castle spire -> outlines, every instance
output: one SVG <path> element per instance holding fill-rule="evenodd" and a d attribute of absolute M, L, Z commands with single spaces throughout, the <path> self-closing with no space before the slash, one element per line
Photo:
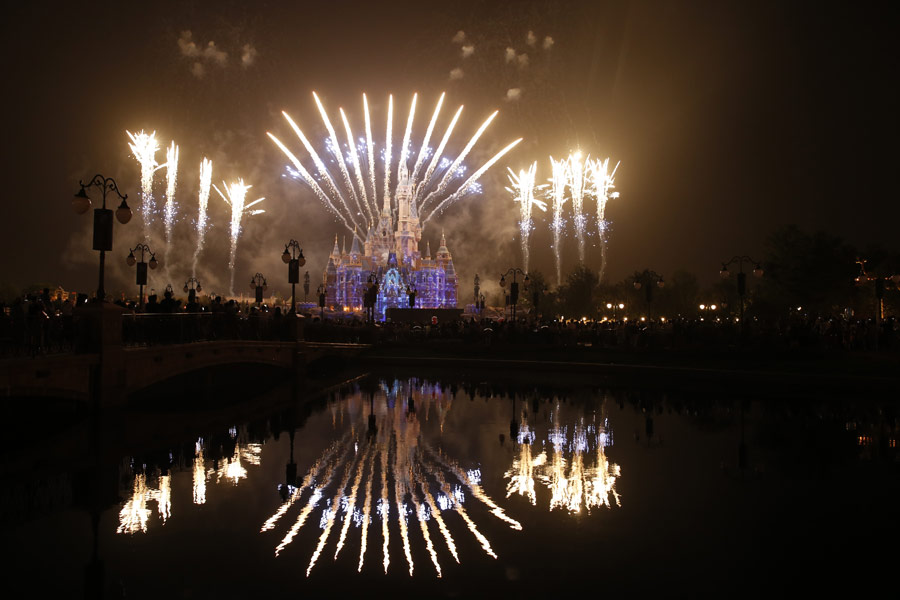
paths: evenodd
<path fill-rule="evenodd" d="M 430 260 L 431 258 L 430 241 L 427 241 L 426 244 L 426 259 Z"/>
<path fill-rule="evenodd" d="M 338 257 L 340 256 L 340 252 L 338 244 L 338 236 L 336 233 L 335 237 L 334 246 L 331 255 L 333 257 Z"/>

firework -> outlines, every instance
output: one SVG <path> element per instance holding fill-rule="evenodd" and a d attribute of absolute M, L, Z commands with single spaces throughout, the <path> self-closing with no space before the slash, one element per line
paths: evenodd
<path fill-rule="evenodd" d="M 212 170 L 212 163 L 209 159 L 204 157 L 201 162 L 200 169 L 200 183 L 198 215 L 196 224 L 197 238 L 197 243 L 193 257 L 192 268 L 192 276 L 196 278 L 196 268 L 199 255 L 204 246 L 206 233 L 208 226 L 208 220 L 207 216 L 208 202 L 211 184 Z"/>
<path fill-rule="evenodd" d="M 563 207 L 566 201 L 565 191 L 568 180 L 568 160 L 555 160 L 551 155 L 550 160 L 552 168 L 551 186 L 552 208 L 553 212 L 551 226 L 553 237 L 553 244 L 556 261 L 557 285 L 562 285 L 561 250 L 561 241 L 564 224 L 562 213 Z"/>
<path fill-rule="evenodd" d="M 157 162 L 155 156 L 159 148 L 155 131 L 149 134 L 142 131 L 136 134 L 126 131 L 126 133 L 131 140 L 129 147 L 133 156 L 141 166 L 141 204 L 136 210 L 141 216 L 145 243 L 150 243 L 150 222 L 155 210 L 155 206 L 152 193 L 154 173 L 161 167 Z"/>
<path fill-rule="evenodd" d="M 238 238 L 241 230 L 241 224 L 242 218 L 245 213 L 251 216 L 266 212 L 260 209 L 250 210 L 265 199 L 261 198 L 247 204 L 246 199 L 247 192 L 252 186 L 244 184 L 243 179 L 239 179 L 228 186 L 223 180 L 224 193 L 218 187 L 212 186 L 226 203 L 230 205 L 232 212 L 230 233 L 231 237 L 231 244 L 229 266 L 231 273 L 230 294 L 234 296 L 234 271 Z"/>
<path fill-rule="evenodd" d="M 585 162 L 583 162 L 581 152 L 577 151 L 569 156 L 568 163 L 568 171 L 569 185 L 572 203 L 573 217 L 578 245 L 580 263 L 584 263 L 585 257 L 585 238 L 586 220 L 583 212 L 585 188 Z"/>
<path fill-rule="evenodd" d="M 456 111 L 437 148 L 433 151 L 429 145 L 440 117 L 445 95 L 440 96 L 421 142 L 413 143 L 417 95 L 413 95 L 397 160 L 393 161 L 393 96 L 388 97 L 387 124 L 382 152 L 383 208 L 379 206 L 376 190 L 376 143 L 373 139 L 368 99 L 363 95 L 366 134 L 365 141 L 365 160 L 360 159 L 360 152 L 346 113 L 339 109 L 346 133 L 346 144 L 339 142 L 326 110 L 316 93 L 312 94 L 328 134 L 325 145 L 335 156 L 334 176 L 307 137 L 287 113 L 282 113 L 308 154 L 314 169 L 304 166 L 299 158 L 271 132 L 267 134 L 290 160 L 289 173 L 309 186 L 320 201 L 356 236 L 374 226 L 385 209 L 390 210 L 392 173 L 396 171 L 398 181 L 402 167 L 411 168 L 409 185 L 412 191 L 414 205 L 423 225 L 434 215 L 441 212 L 454 202 L 478 189 L 477 180 L 494 164 L 522 140 L 514 141 L 466 178 L 463 162 L 498 113 L 494 112 L 486 119 L 455 158 L 442 157 L 462 110 L 462 106 Z M 412 165 L 407 164 L 415 152 L 415 159 Z M 372 195 L 366 192 L 371 185 Z"/>
<path fill-rule="evenodd" d="M 524 270 L 528 273 L 529 261 L 529 239 L 530 233 L 533 228 L 532 213 L 533 206 L 537 205 L 541 210 L 546 211 L 546 202 L 535 199 L 535 182 L 537 162 L 534 162 L 528 170 L 520 170 L 517 175 L 512 169 L 508 169 L 510 186 L 505 189 L 514 195 L 515 202 L 519 204 L 520 216 L 519 226 L 523 255 Z"/>
<path fill-rule="evenodd" d="M 596 200 L 597 210 L 597 224 L 601 247 L 601 263 L 599 278 L 601 282 L 604 276 L 607 262 L 608 230 L 608 222 L 605 217 L 605 209 L 608 199 L 619 197 L 619 192 L 610 192 L 614 187 L 614 179 L 619 163 L 609 171 L 609 158 L 601 160 L 597 158 L 589 163 L 590 176 L 593 184 L 593 194 Z"/>
<path fill-rule="evenodd" d="M 172 231 L 175 219 L 177 208 L 175 197 L 177 182 L 177 174 L 179 150 L 177 146 L 173 140 L 167 152 L 166 173 L 167 184 L 166 191 L 166 200 L 164 216 L 166 243 L 166 250 L 164 256 L 166 256 L 172 239 Z M 168 261 L 164 259 L 167 273 L 168 273 Z"/>

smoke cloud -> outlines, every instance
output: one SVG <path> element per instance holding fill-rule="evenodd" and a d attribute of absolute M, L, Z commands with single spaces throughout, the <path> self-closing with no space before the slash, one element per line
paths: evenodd
<path fill-rule="evenodd" d="M 507 47 L 505 50 L 505 59 L 507 63 L 513 63 L 516 59 L 516 53 L 515 49 L 511 47 Z"/>
<path fill-rule="evenodd" d="M 450 71 L 450 80 L 458 80 L 464 78 L 464 73 L 463 69 L 459 68 L 455 68 Z"/>
<path fill-rule="evenodd" d="M 241 57 L 241 64 L 245 69 L 253 65 L 256 59 L 258 52 L 253 46 L 249 44 L 245 44 L 243 47 Z"/>
<path fill-rule="evenodd" d="M 544 50 L 548 50 L 553 46 L 555 42 L 551 36 L 546 36 L 543 41 L 542 45 Z"/>
<path fill-rule="evenodd" d="M 521 98 L 522 92 L 521 88 L 511 88 L 507 90 L 505 98 L 506 101 L 510 102 L 517 101 Z"/>
<path fill-rule="evenodd" d="M 532 30 L 527 31 L 526 42 L 529 46 L 533 46 L 532 47 L 536 45 L 537 39 Z"/>
<path fill-rule="evenodd" d="M 474 45 L 464 45 L 466 46 L 462 46 L 462 57 L 464 58 L 468 58 L 474 53 L 475 49 Z"/>
<path fill-rule="evenodd" d="M 453 36 L 452 41 L 454 43 L 460 44 L 464 43 L 466 39 L 466 35 L 464 31 L 460 30 Z"/>

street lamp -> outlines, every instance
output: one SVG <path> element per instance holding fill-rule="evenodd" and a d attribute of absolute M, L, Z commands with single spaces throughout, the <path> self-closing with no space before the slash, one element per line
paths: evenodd
<path fill-rule="evenodd" d="M 477 308 L 479 298 L 480 286 L 480 276 L 476 273 L 474 277 L 474 300 Z"/>
<path fill-rule="evenodd" d="M 159 263 L 148 245 L 140 243 L 130 250 L 126 260 L 127 266 L 136 266 L 136 283 L 139 287 L 139 308 L 141 312 L 144 308 L 143 288 L 147 283 L 148 266 L 154 270 L 158 267 Z M 140 260 L 139 262 L 134 254 L 140 250 Z M 149 262 L 144 261 L 147 253 L 151 256 Z"/>
<path fill-rule="evenodd" d="M 300 267 L 304 266 L 306 261 L 302 249 L 296 240 L 291 239 L 285 246 L 284 252 L 281 257 L 283 262 L 288 264 L 288 279 L 291 284 L 292 294 L 292 306 L 291 311 L 295 312 L 296 303 L 295 302 L 295 287 L 299 280 L 299 271 Z M 306 280 L 306 288 L 308 291 L 308 272 Z"/>
<path fill-rule="evenodd" d="M 100 251 L 99 270 L 99 277 L 97 295 L 98 301 L 102 302 L 105 297 L 104 277 L 105 273 L 105 251 L 112 251 L 113 233 L 113 211 L 106 207 L 107 192 L 114 191 L 122 201 L 115 212 L 116 219 L 122 224 L 129 223 L 133 213 L 126 203 L 127 196 L 120 193 L 114 179 L 97 174 L 86 184 L 79 180 L 80 190 L 73 196 L 72 207 L 77 214 L 83 214 L 90 208 L 91 202 L 86 190 L 91 187 L 99 187 L 102 193 L 102 207 L 94 210 L 93 239 L 93 249 Z"/>
<path fill-rule="evenodd" d="M 660 289 L 664 287 L 665 283 L 662 276 L 655 272 L 648 270 L 633 277 L 633 284 L 635 291 L 644 288 L 647 305 L 648 315 L 648 319 L 652 319 L 651 309 L 651 305 L 653 298 L 653 291 L 654 285 Z"/>
<path fill-rule="evenodd" d="M 625 308 L 625 304 L 620 302 L 619 304 L 607 302 L 606 307 L 607 309 L 611 309 L 613 312 L 613 320 L 617 320 L 617 310 L 622 310 Z"/>
<path fill-rule="evenodd" d="M 530 280 L 526 272 L 519 268 L 514 267 L 509 269 L 501 275 L 499 283 L 500 287 L 505 289 L 506 285 L 506 275 L 512 275 L 512 282 L 510 283 L 509 296 L 509 303 L 512 308 L 512 319 L 515 323 L 516 317 L 516 309 L 518 298 L 518 283 L 516 279 L 517 274 L 521 274 L 525 276 L 523 281 L 525 290 L 528 291 Z"/>
<path fill-rule="evenodd" d="M 303 285 L 304 293 L 304 303 L 308 302 L 307 301 L 310 285 L 310 278 L 308 270 L 304 275 L 304 287 Z"/>
<path fill-rule="evenodd" d="M 364 307 L 366 308 L 367 316 L 367 320 L 374 323 L 375 315 L 377 300 L 379 280 L 375 272 L 371 272 L 367 278 L 368 286 L 364 294 Z"/>
<path fill-rule="evenodd" d="M 722 263 L 722 268 L 719 273 L 723 279 L 729 278 L 731 274 L 727 266 L 736 263 L 739 265 L 739 271 L 737 275 L 737 290 L 739 298 L 740 309 L 739 313 L 741 333 L 743 334 L 744 330 L 744 297 L 746 293 L 746 274 L 743 269 L 745 262 L 754 264 L 753 275 L 758 278 L 762 277 L 764 273 L 760 262 L 754 260 L 750 257 L 745 255 L 743 256 L 735 256 L 728 261 Z"/>
<path fill-rule="evenodd" d="M 196 300 L 196 296 L 197 292 L 202 292 L 202 287 L 199 280 L 191 275 L 185 283 L 183 289 L 184 292 L 188 293 L 188 302 L 193 304 Z"/>
<path fill-rule="evenodd" d="M 318 299 L 318 304 L 320 308 L 320 320 L 324 321 L 324 310 L 326 302 L 327 290 L 324 282 L 318 285 L 317 291 Z"/>
<path fill-rule="evenodd" d="M 259 306 L 263 301 L 263 292 L 267 290 L 267 282 L 265 276 L 258 272 L 252 277 L 250 284 L 250 288 L 255 291 L 255 301 Z"/>

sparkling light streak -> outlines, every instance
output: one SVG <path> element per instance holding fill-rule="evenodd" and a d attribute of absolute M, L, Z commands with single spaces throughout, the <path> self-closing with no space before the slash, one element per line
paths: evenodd
<path fill-rule="evenodd" d="M 605 216 L 605 210 L 608 199 L 619 197 L 619 192 L 610 192 L 614 187 L 614 179 L 619 163 L 610 171 L 609 166 L 609 158 L 602 159 L 596 159 L 590 162 L 589 167 L 591 180 L 593 184 L 593 194 L 596 200 L 597 217 L 597 225 L 601 246 L 601 265 L 598 279 L 603 280 L 607 264 L 608 236 L 608 223 Z"/>
<path fill-rule="evenodd" d="M 153 179 L 155 171 L 162 167 L 157 163 L 155 156 L 160 147 L 157 140 L 155 131 L 149 134 L 142 131 L 136 134 L 126 131 L 126 133 L 131 140 L 129 146 L 133 156 L 141 166 L 141 202 L 136 211 L 141 215 L 145 243 L 150 243 L 150 229 L 151 217 L 155 212 L 156 207 L 153 196 Z"/>
<path fill-rule="evenodd" d="M 535 198 L 535 182 L 537 166 L 536 160 L 527 170 L 520 170 L 517 175 L 512 169 L 508 169 L 510 186 L 505 189 L 514 195 L 514 201 L 519 205 L 520 217 L 519 223 L 520 233 L 520 240 L 522 248 L 524 271 L 529 272 L 529 237 L 533 228 L 532 209 L 535 205 L 543 211 L 547 210 L 546 202 Z"/>
<path fill-rule="evenodd" d="M 553 245 L 556 261 L 557 285 L 562 285 L 561 243 L 564 226 L 563 215 L 563 208 L 566 201 L 565 189 L 568 183 L 568 160 L 554 160 L 551 155 L 550 160 L 552 168 L 551 184 L 552 212 L 551 230 L 553 235 Z"/>
<path fill-rule="evenodd" d="M 224 194 L 218 187 L 213 186 L 222 199 L 230 206 L 232 211 L 230 232 L 231 236 L 231 245 L 229 259 L 229 268 L 231 273 L 230 294 L 234 296 L 234 270 L 238 240 L 241 230 L 241 222 L 244 214 L 257 215 L 266 211 L 260 209 L 250 210 L 265 199 L 261 198 L 247 204 L 246 197 L 247 192 L 252 186 L 244 184 L 243 178 L 228 185 L 223 181 Z"/>
<path fill-rule="evenodd" d="M 167 256 L 168 250 L 172 242 L 172 233 L 177 211 L 177 206 L 175 198 L 177 183 L 177 176 L 179 149 L 173 140 L 167 152 L 166 173 L 167 184 L 166 191 L 166 201 L 164 215 L 164 219 L 166 242 L 166 251 L 164 256 Z M 168 260 L 163 260 L 167 272 L 168 274 Z"/>
<path fill-rule="evenodd" d="M 583 210 L 584 203 L 585 181 L 585 163 L 582 159 L 582 155 L 580 150 L 569 156 L 568 167 L 569 186 L 572 200 L 573 217 L 578 245 L 579 259 L 581 263 L 584 263 L 585 257 L 585 231 L 586 223 Z"/>
<path fill-rule="evenodd" d="M 208 203 L 210 191 L 212 174 L 212 161 L 205 157 L 201 160 L 200 171 L 200 182 L 198 202 L 198 215 L 196 224 L 197 240 L 197 244 L 194 252 L 192 264 L 192 276 L 196 278 L 196 269 L 199 256 L 202 251 L 205 244 L 205 238 L 208 227 Z"/>

